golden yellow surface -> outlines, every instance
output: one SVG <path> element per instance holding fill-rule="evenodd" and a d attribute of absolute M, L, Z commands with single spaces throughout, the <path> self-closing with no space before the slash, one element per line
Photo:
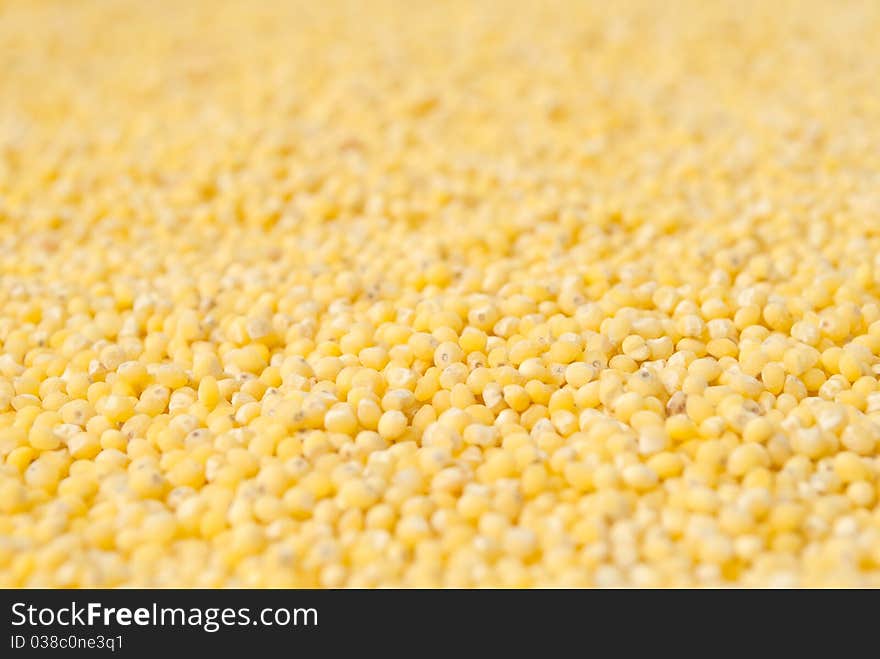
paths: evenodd
<path fill-rule="evenodd" d="M 8 586 L 755 586 L 880 585 L 880 385 L 880 4 L 873 2 L 328 1 L 276 2 L 0 1 L 0 584 Z"/>

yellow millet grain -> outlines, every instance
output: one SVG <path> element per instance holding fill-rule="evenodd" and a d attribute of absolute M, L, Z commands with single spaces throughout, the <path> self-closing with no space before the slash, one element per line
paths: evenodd
<path fill-rule="evenodd" d="M 169 2 L 8 0 L 0 11 L 0 586 L 818 586 L 880 586 L 880 199 L 879 4 L 867 1 L 484 2 Z"/>

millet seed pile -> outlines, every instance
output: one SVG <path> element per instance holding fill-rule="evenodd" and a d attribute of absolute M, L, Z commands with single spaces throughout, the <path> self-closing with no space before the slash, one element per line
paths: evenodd
<path fill-rule="evenodd" d="M 880 3 L 851 1 L 605 2 L 492 0 L 304 2 L 5 0 L 0 12 L 0 586 L 104 586 L 880 586 L 880 92 Z"/>

